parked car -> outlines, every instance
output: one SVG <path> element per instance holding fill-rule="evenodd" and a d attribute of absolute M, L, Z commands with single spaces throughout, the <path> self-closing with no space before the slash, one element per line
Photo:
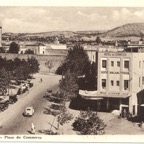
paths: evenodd
<path fill-rule="evenodd" d="M 0 103 L 0 112 L 1 112 L 7 109 L 9 105 L 8 105 L 7 101 L 6 103 Z"/>
<path fill-rule="evenodd" d="M 13 96 L 10 96 L 9 98 L 9 102 L 7 103 L 12 104 L 16 102 L 17 102 L 18 98 L 17 100 L 17 95 Z"/>
<path fill-rule="evenodd" d="M 30 116 L 34 115 L 34 108 L 32 107 L 26 107 L 25 111 L 24 112 L 24 116 Z"/>

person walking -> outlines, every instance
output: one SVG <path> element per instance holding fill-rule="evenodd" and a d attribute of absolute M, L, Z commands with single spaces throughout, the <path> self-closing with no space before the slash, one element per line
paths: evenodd
<path fill-rule="evenodd" d="M 35 134 L 35 127 L 33 123 L 31 125 L 31 133 L 34 134 Z"/>

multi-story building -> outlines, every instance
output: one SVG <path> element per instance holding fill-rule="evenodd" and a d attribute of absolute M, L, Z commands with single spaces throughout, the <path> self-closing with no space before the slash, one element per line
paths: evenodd
<path fill-rule="evenodd" d="M 97 88 L 98 93 L 97 94 L 102 97 L 103 97 L 106 102 L 106 107 L 108 110 L 110 106 L 116 108 L 118 108 L 122 104 L 130 105 L 129 106 L 129 111 L 134 114 L 138 113 L 137 112 L 137 97 L 136 92 L 140 91 L 141 85 L 140 75 L 142 77 L 141 68 L 137 68 L 133 65 L 135 65 L 136 61 L 138 61 L 137 57 L 138 56 L 133 53 L 128 53 L 122 52 L 124 53 L 106 52 L 99 52 L 98 55 L 98 75 L 97 79 L 98 89 Z M 144 61 L 140 59 L 139 61 Z M 136 70 L 140 69 L 139 71 Z"/>
<path fill-rule="evenodd" d="M 98 51 L 96 56 L 97 66 L 97 89 L 95 92 L 85 93 L 85 94 L 81 92 L 80 95 L 85 98 L 94 99 L 94 98 L 98 100 L 99 102 L 100 107 L 107 110 L 112 109 L 118 109 L 122 111 L 123 107 L 127 108 L 129 111 L 133 116 L 138 114 L 140 108 L 144 103 L 144 91 L 143 93 L 144 85 L 144 53 L 142 52 L 118 52 Z"/>
<path fill-rule="evenodd" d="M 0 25 L 0 47 L 2 47 L 2 27 Z"/>

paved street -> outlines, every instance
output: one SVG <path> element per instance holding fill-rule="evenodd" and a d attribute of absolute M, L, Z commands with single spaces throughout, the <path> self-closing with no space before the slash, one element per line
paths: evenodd
<path fill-rule="evenodd" d="M 36 134 L 37 132 L 37 131 L 42 129 L 46 129 L 47 119 L 48 118 L 52 120 L 53 120 L 53 116 L 50 116 L 43 114 L 45 106 L 47 105 L 48 101 L 43 98 L 43 94 L 45 93 L 46 89 L 50 88 L 53 89 L 57 87 L 58 82 L 61 77 L 60 76 L 50 75 L 44 75 L 36 74 L 36 79 L 33 80 L 34 84 L 34 85 L 27 94 L 23 94 L 22 96 L 19 96 L 19 100 L 14 104 L 9 106 L 9 108 L 0 114 L 1 122 L 0 120 L 0 125 L 2 125 L 2 128 L 0 128 L 0 134 L 29 134 L 29 132 L 28 132 L 31 128 L 31 123 L 35 123 L 34 124 L 36 128 Z M 27 106 L 33 106 L 35 111 L 35 114 L 31 117 L 24 117 L 22 114 Z M 43 80 L 43 82 L 41 84 L 39 81 L 41 77 Z"/>
<path fill-rule="evenodd" d="M 33 80 L 34 84 L 34 85 L 30 90 L 30 91 L 20 96 L 18 102 L 9 106 L 9 108 L 3 112 L 0 113 L 0 134 L 30 134 L 29 132 L 31 128 L 31 123 L 34 123 L 36 130 L 36 134 L 44 134 L 39 132 L 41 131 L 39 130 L 47 130 L 51 128 L 52 128 L 53 131 L 57 130 L 53 127 L 50 127 L 54 120 L 54 126 L 56 127 L 57 123 L 54 116 L 44 114 L 45 107 L 46 108 L 49 104 L 49 103 L 45 98 L 44 100 L 43 95 L 48 88 L 53 89 L 53 93 L 56 88 L 57 88 L 58 82 L 61 77 L 56 75 L 44 75 L 36 74 L 36 79 Z M 100 112 L 98 114 L 104 121 L 107 126 L 105 130 L 105 134 L 107 135 L 130 134 L 144 134 L 144 130 L 135 125 L 135 124 L 128 121 L 124 119 L 119 119 L 114 115 L 110 113 L 106 113 Z M 72 124 L 74 121 L 74 119 L 69 123 L 64 124 L 63 130 L 63 134 L 73 134 L 77 134 L 74 130 L 73 132 Z M 33 106 L 35 110 L 35 114 L 31 117 L 24 117 L 22 114 L 27 106 Z M 74 117 L 78 117 L 79 111 L 70 109 L 68 109 L 70 113 L 72 113 Z M 41 84 L 39 81 L 42 77 L 43 81 Z M 67 108 L 69 105 L 69 103 L 67 103 Z"/>

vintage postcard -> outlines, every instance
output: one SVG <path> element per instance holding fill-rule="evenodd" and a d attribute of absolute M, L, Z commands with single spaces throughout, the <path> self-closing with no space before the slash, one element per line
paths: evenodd
<path fill-rule="evenodd" d="M 53 2 L 49 0 L 34 0 L 22 2 L 8 0 L 0 2 L 0 142 L 36 142 L 61 143 L 65 142 L 69 143 L 80 142 L 78 143 L 101 142 L 143 142 L 144 128 L 144 2 L 141 0 L 127 2 L 115 0 L 101 0 L 95 1 L 81 0 L 77 1 L 55 0 Z"/>

